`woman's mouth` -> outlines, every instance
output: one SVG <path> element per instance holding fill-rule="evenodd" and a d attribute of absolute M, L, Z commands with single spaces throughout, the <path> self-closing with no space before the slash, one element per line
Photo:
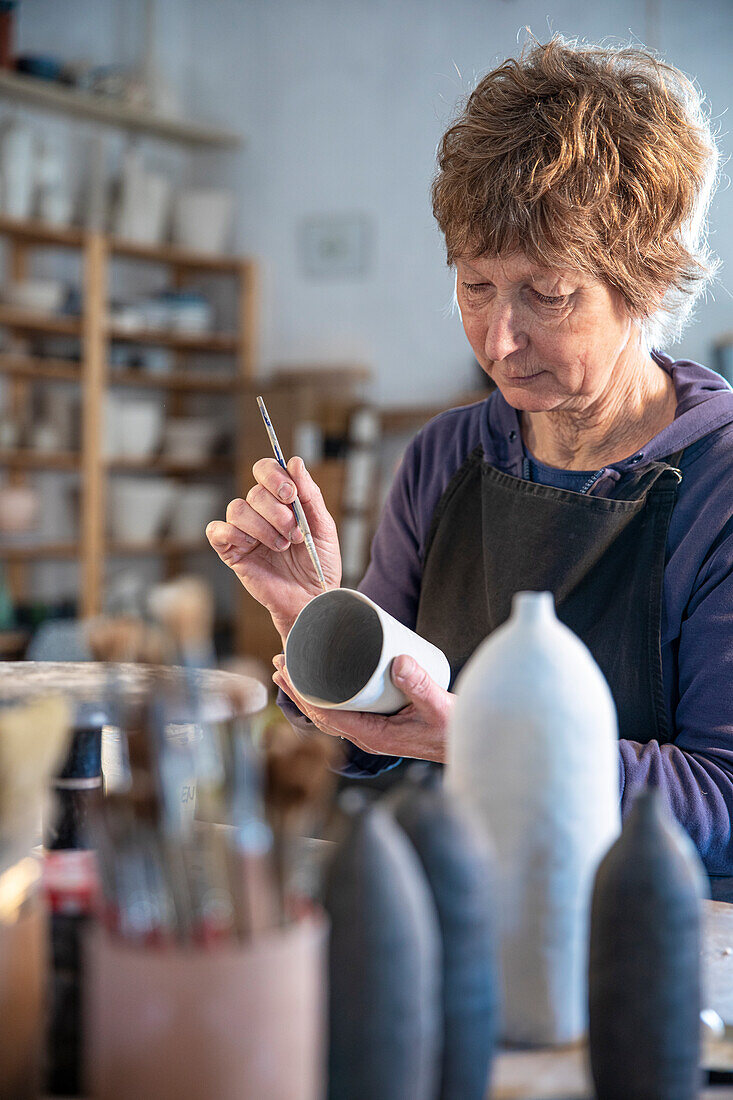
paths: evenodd
<path fill-rule="evenodd" d="M 508 381 L 521 383 L 530 381 L 538 377 L 545 372 L 541 370 L 531 374 L 517 375 L 507 374 L 506 377 Z"/>

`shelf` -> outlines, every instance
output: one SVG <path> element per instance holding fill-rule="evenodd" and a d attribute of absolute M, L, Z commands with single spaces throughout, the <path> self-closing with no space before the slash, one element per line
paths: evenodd
<path fill-rule="evenodd" d="M 197 552 L 210 549 L 208 542 L 202 535 L 202 539 L 184 541 L 169 539 L 159 540 L 153 543 L 131 544 L 109 542 L 107 548 L 107 556 L 124 556 L 135 555 L 148 556 L 173 555 Z"/>
<path fill-rule="evenodd" d="M 226 377 L 213 376 L 201 371 L 191 372 L 180 370 L 157 374 L 134 368 L 111 368 L 108 377 L 109 384 L 114 385 L 181 391 L 195 391 L 232 394 L 242 387 L 242 380 L 236 376 Z M 2 371 L 2 362 L 0 358 L 0 374 Z"/>
<path fill-rule="evenodd" d="M 147 111 L 26 75 L 2 70 L 0 74 L 0 96 L 41 107 L 50 111 L 88 119 L 119 128 L 146 133 L 153 136 L 178 143 L 233 148 L 243 144 L 241 135 L 200 124 L 196 124 L 155 114 Z"/>
<path fill-rule="evenodd" d="M 80 457 L 77 453 L 65 452 L 52 452 L 36 451 L 29 449 L 19 449 L 17 450 L 0 450 L 0 467 L 4 466 L 12 468 L 66 470 L 73 471 L 78 470 L 80 465 Z"/>
<path fill-rule="evenodd" d="M 224 274 L 236 274 L 246 262 L 239 256 L 199 253 L 190 251 L 171 244 L 163 245 L 148 245 L 110 237 L 109 244 L 111 252 L 117 256 L 154 262 L 177 267 L 182 267 Z"/>
<path fill-rule="evenodd" d="M 106 549 L 107 556 L 165 556 L 197 552 L 210 549 L 209 543 L 203 538 L 185 541 L 169 539 L 160 540 L 153 543 L 135 544 L 110 542 Z M 36 545 L 0 546 L 0 560 L 22 562 L 61 559 L 74 559 L 80 556 L 80 548 L 77 542 L 64 543 L 60 542 Z"/>
<path fill-rule="evenodd" d="M 386 433 L 399 433 L 413 430 L 450 408 L 455 408 L 473 404 L 486 399 L 489 395 L 489 390 L 479 390 L 458 395 L 449 403 L 444 403 L 437 405 L 398 406 L 378 409 L 382 431 Z"/>
<path fill-rule="evenodd" d="M 241 379 L 232 373 L 229 378 L 202 371 L 173 371 L 168 374 L 146 372 L 143 368 L 109 368 L 108 384 L 137 388 L 232 394 L 243 387 Z M 4 374 L 31 380 L 37 379 L 62 382 L 80 382 L 82 378 L 80 363 L 68 359 L 35 357 L 0 353 L 0 375 Z"/>
<path fill-rule="evenodd" d="M 159 329 L 137 329 L 132 331 L 109 325 L 108 336 L 112 341 L 168 346 L 181 351 L 193 351 L 231 354 L 237 350 L 239 343 L 236 334 L 196 333 L 177 333 Z"/>
<path fill-rule="evenodd" d="M 71 360 L 52 358 L 38 358 L 0 353 L 0 373 L 28 379 L 40 379 L 65 382 L 81 382 L 81 369 L 80 364 Z"/>
<path fill-rule="evenodd" d="M 165 474 L 198 477 L 220 476 L 225 475 L 233 476 L 233 459 L 208 458 L 203 464 L 188 464 L 170 460 L 162 456 L 158 457 L 142 459 L 116 458 L 108 460 L 108 468 L 111 472 Z"/>
<path fill-rule="evenodd" d="M 30 220 L 19 220 L 0 213 L 0 232 L 28 243 L 77 248 L 84 245 L 86 234 L 83 229 L 76 227 L 51 225 L 40 221 Z"/>
<path fill-rule="evenodd" d="M 158 263 L 179 268 L 187 268 L 216 273 L 237 275 L 249 261 L 238 255 L 214 254 L 195 252 L 170 243 L 151 245 L 115 237 L 107 237 L 108 247 L 112 255 Z M 0 213 L 0 233 L 31 244 L 76 248 L 84 247 L 91 232 L 82 227 L 53 225 L 36 220 L 16 219 Z"/>
<path fill-rule="evenodd" d="M 0 325 L 20 330 L 45 332 L 53 334 L 79 337 L 82 331 L 81 318 L 59 315 L 38 313 L 12 306 L 1 304 L 0 309 Z"/>
<path fill-rule="evenodd" d="M 58 543 L 21 546 L 0 546 L 0 560 L 24 562 L 37 561 L 47 559 L 76 559 L 79 554 L 79 547 L 77 543 Z"/>

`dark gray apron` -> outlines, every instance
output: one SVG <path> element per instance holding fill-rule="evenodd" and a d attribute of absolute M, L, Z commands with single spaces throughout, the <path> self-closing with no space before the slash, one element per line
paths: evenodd
<path fill-rule="evenodd" d="M 426 548 L 416 630 L 446 653 L 452 669 L 452 683 L 478 645 L 509 617 L 513 595 L 520 590 L 551 591 L 555 597 L 557 616 L 585 642 L 607 679 L 617 707 L 620 737 L 643 743 L 654 740 L 664 744 L 672 739 L 662 680 L 661 639 L 662 590 L 668 528 L 681 476 L 678 465 L 682 452 L 624 475 L 611 500 L 530 482 L 499 471 L 485 461 L 478 447 L 452 478 L 435 511 Z"/>

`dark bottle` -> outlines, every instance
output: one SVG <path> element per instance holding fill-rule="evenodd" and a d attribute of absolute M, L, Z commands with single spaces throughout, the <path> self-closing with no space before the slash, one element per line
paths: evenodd
<path fill-rule="evenodd" d="M 597 1100 L 694 1100 L 700 1088 L 700 964 L 701 898 L 708 892 L 702 864 L 690 839 L 666 809 L 658 791 L 650 788 L 639 794 L 629 812 L 622 833 L 601 862 L 596 875 L 592 899 L 589 964 L 589 1036 L 591 1065 Z"/>
<path fill-rule="evenodd" d="M 329 1056 L 329 1096 L 334 1100 L 433 1100 L 437 1094 L 441 1038 L 440 936 L 434 903 L 421 864 L 410 842 L 391 815 L 377 805 L 352 814 L 329 867 L 324 899 L 331 922 L 329 953 L 330 1027 Z"/>
<path fill-rule="evenodd" d="M 421 861 L 434 898 L 440 926 L 442 946 L 444 1033 L 439 1097 L 443 1100 L 482 1100 L 487 1094 L 490 1069 L 498 1032 L 501 993 L 495 939 L 498 915 L 494 864 L 489 842 L 477 822 L 468 817 L 453 796 L 443 788 L 441 771 L 417 766 L 409 768 L 407 780 L 394 789 L 384 800 L 412 842 Z"/>
<path fill-rule="evenodd" d="M 96 864 L 89 827 L 92 807 L 102 794 L 101 735 L 103 716 L 94 708 L 80 706 L 66 762 L 52 783 L 44 840 L 44 886 L 50 917 L 52 971 L 47 1039 L 47 1091 L 53 1095 L 75 1096 L 81 1093 L 81 1033 L 82 999 L 81 948 L 84 932 L 90 918 L 96 891 Z"/>

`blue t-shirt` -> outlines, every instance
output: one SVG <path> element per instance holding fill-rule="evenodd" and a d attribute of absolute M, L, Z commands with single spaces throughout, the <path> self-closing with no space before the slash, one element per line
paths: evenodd
<path fill-rule="evenodd" d="M 522 465 L 522 477 L 527 480 L 559 489 L 569 490 L 579 493 L 587 493 L 588 489 L 604 471 L 588 471 L 568 470 L 552 467 L 539 462 L 523 443 L 524 458 Z"/>

